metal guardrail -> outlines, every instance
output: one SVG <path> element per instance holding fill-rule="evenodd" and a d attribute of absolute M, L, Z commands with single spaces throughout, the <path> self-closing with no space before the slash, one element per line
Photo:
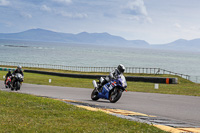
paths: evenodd
<path fill-rule="evenodd" d="M 92 67 L 74 66 L 70 66 L 58 65 L 46 64 L 28 63 L 12 62 L 0 61 L 0 65 L 5 66 L 16 66 L 21 65 L 23 67 L 41 68 L 57 69 L 62 70 L 76 71 L 83 72 L 109 72 L 116 68 L 117 67 Z M 167 74 L 179 76 L 188 80 L 190 80 L 190 76 L 188 75 L 177 73 L 163 69 L 157 68 L 151 68 L 133 67 L 126 67 L 126 71 L 124 72 L 129 73 L 146 74 Z"/>

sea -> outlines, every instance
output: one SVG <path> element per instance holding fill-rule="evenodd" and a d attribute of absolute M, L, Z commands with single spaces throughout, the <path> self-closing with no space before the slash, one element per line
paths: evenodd
<path fill-rule="evenodd" d="M 191 76 L 191 80 L 195 82 L 200 82 L 200 53 L 191 51 L 168 50 L 162 49 L 141 48 L 127 47 L 123 47 L 123 43 L 120 47 L 112 46 L 101 45 L 81 44 L 66 43 L 52 42 L 40 42 L 28 41 L 6 40 L 0 40 L 0 61 L 14 62 L 27 63 L 50 64 L 55 65 L 76 66 L 95 67 L 116 67 L 120 64 L 122 64 L 126 67 L 132 67 L 155 68 L 159 68 L 171 71 L 177 73 L 179 73 Z"/>

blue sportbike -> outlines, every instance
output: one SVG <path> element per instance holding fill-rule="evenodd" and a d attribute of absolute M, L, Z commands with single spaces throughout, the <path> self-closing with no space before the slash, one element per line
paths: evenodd
<path fill-rule="evenodd" d="M 120 98 L 122 94 L 122 92 L 126 90 L 127 86 L 127 83 L 125 78 L 123 74 L 120 75 L 114 79 L 113 79 L 109 82 L 102 86 L 101 88 L 97 89 L 101 82 L 102 84 L 103 80 L 107 80 L 106 79 L 101 77 L 97 83 L 94 79 L 93 82 L 94 89 L 91 95 L 91 99 L 95 101 L 96 101 L 101 98 L 102 99 L 106 99 L 110 101 L 112 103 L 113 103 L 117 102 Z"/>

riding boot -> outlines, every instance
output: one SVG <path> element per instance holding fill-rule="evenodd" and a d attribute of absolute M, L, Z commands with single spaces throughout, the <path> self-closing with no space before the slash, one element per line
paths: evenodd
<path fill-rule="evenodd" d="M 99 84 L 97 87 L 97 91 L 100 92 L 103 90 L 101 88 L 103 87 Z"/>
<path fill-rule="evenodd" d="M 108 83 L 106 79 L 104 80 L 103 81 L 103 82 L 99 84 L 98 88 L 97 89 L 100 93 L 102 90 L 103 84 L 104 86 L 107 82 Z"/>

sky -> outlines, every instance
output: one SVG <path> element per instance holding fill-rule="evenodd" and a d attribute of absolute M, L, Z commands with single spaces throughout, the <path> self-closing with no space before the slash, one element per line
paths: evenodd
<path fill-rule="evenodd" d="M 200 38 L 200 0 L 0 0 L 0 33 L 14 33 L 24 31 L 30 29 L 40 28 L 55 31 L 55 32 L 72 33 L 76 34 L 81 32 L 98 33 L 106 32 L 112 35 L 120 36 L 128 40 L 144 40 L 151 44 L 160 44 L 169 43 L 179 39 L 184 39 L 191 40 L 196 38 Z"/>

